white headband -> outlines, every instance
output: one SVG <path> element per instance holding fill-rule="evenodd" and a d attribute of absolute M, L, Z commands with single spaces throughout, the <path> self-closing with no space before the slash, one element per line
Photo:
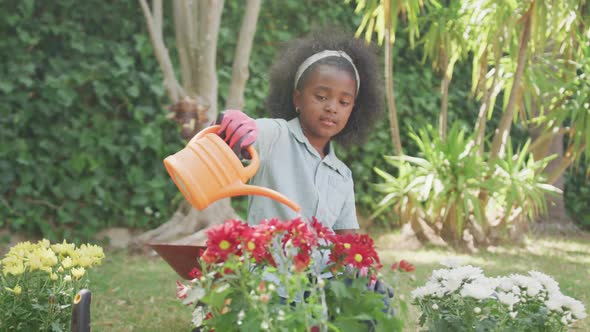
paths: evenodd
<path fill-rule="evenodd" d="M 309 57 L 299 66 L 295 76 L 294 87 L 297 87 L 298 82 L 303 73 L 313 64 L 318 61 L 324 58 L 329 57 L 341 57 L 349 61 L 352 66 L 354 70 L 356 81 L 357 95 L 359 90 L 360 82 L 359 75 L 357 69 L 349 55 L 343 51 L 329 50 L 324 50 L 324 51 L 316 53 Z"/>

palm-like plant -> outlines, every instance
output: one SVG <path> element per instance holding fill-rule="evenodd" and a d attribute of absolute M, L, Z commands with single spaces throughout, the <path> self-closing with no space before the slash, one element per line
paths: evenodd
<path fill-rule="evenodd" d="M 495 171 L 492 178 L 497 181 L 499 190 L 495 193 L 494 197 L 503 208 L 503 222 L 507 224 L 526 221 L 526 218 L 532 220 L 540 214 L 546 211 L 546 205 L 545 194 L 550 193 L 561 193 L 561 190 L 547 183 L 547 179 L 542 171 L 555 156 L 552 156 L 536 160 L 532 154 L 527 152 L 530 144 L 530 140 L 528 140 L 523 147 L 513 154 L 512 144 L 507 144 L 507 153 L 505 157 L 496 161 L 495 167 Z"/>
<path fill-rule="evenodd" d="M 457 125 L 453 125 L 449 131 L 446 140 L 443 140 L 436 130 L 430 126 L 419 130 L 418 134 L 412 132 L 411 137 L 416 143 L 423 157 L 401 156 L 385 156 L 388 162 L 399 169 L 399 176 L 395 177 L 382 170 L 376 170 L 386 181 L 376 186 L 378 190 L 386 195 L 380 203 L 380 209 L 384 209 L 393 205 L 402 212 L 414 218 L 421 216 L 429 223 L 433 225 L 439 221 L 442 225 L 440 231 L 444 238 L 455 244 L 459 244 L 463 232 L 465 220 L 472 216 L 480 223 L 484 223 L 484 206 L 478 195 L 482 190 L 493 191 L 497 189 L 496 184 L 493 178 L 486 178 L 488 166 L 478 154 L 473 152 L 476 148 L 473 137 L 465 135 L 464 131 Z M 402 206 L 411 202 L 411 206 Z"/>

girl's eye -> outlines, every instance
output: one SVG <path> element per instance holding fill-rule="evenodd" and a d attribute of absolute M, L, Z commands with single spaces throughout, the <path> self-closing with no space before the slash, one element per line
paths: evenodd
<path fill-rule="evenodd" d="M 316 97 L 317 99 L 322 101 L 327 100 L 327 97 L 320 95 L 316 95 Z"/>
<path fill-rule="evenodd" d="M 350 102 L 346 101 L 341 101 L 341 103 L 340 101 L 341 105 L 346 107 L 350 105 Z"/>

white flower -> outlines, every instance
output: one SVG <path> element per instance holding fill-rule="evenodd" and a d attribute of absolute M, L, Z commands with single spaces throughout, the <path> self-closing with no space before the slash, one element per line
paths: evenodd
<path fill-rule="evenodd" d="M 462 264 L 461 260 L 457 257 L 449 257 L 440 262 L 442 263 L 441 264 L 449 268 L 456 268 L 461 266 Z"/>
<path fill-rule="evenodd" d="M 497 292 L 496 295 L 499 301 L 504 304 L 508 306 L 512 312 L 513 306 L 513 305 L 519 302 L 519 297 L 513 294 L 514 293 Z"/>
<path fill-rule="evenodd" d="M 530 284 L 527 288 L 527 295 L 531 297 L 533 297 L 539 294 L 542 288 L 542 286 L 538 281 L 534 281 L 536 282 Z"/>
<path fill-rule="evenodd" d="M 192 324 L 196 327 L 200 327 L 205 317 L 205 315 L 204 310 L 202 306 L 197 306 L 193 312 L 192 315 Z"/>
<path fill-rule="evenodd" d="M 510 316 L 514 319 L 515 319 L 518 313 L 519 312 L 513 311 L 515 312 L 510 312 Z"/>
<path fill-rule="evenodd" d="M 519 287 L 515 285 L 514 287 L 513 285 L 511 292 L 515 294 L 516 295 L 520 295 L 521 293 L 520 289 Z"/>
<path fill-rule="evenodd" d="M 447 279 L 450 270 L 446 269 L 439 269 L 433 271 L 430 280 L 433 281 L 437 281 L 445 279 Z"/>
<path fill-rule="evenodd" d="M 419 287 L 415 289 L 411 292 L 411 296 L 413 299 L 417 299 L 425 297 L 425 296 L 434 295 L 438 293 L 442 293 L 442 289 L 440 289 L 439 284 L 434 282 L 429 281 L 423 287 Z"/>
<path fill-rule="evenodd" d="M 529 274 L 530 276 L 541 283 L 549 293 L 555 292 L 559 292 L 559 286 L 557 282 L 551 277 L 547 275 L 537 271 L 530 271 Z"/>
<path fill-rule="evenodd" d="M 427 287 L 425 286 L 421 287 L 419 287 L 411 291 L 411 295 L 412 299 L 420 299 L 428 295 L 432 295 L 429 292 Z"/>
<path fill-rule="evenodd" d="M 449 294 L 452 293 L 458 289 L 459 289 L 464 280 L 452 277 L 451 278 L 444 280 L 441 281 L 442 286 L 445 293 Z"/>
<path fill-rule="evenodd" d="M 552 293 L 554 294 L 550 294 L 549 298 L 544 302 L 545 305 L 549 310 L 559 312 L 563 312 L 562 306 L 564 305 L 564 301 L 565 301 L 564 297 L 565 296 L 560 293 Z"/>
<path fill-rule="evenodd" d="M 471 297 L 476 299 L 481 300 L 488 298 L 492 295 L 494 291 L 489 285 L 484 282 L 475 282 L 473 283 L 465 284 L 460 292 L 461 296 L 466 297 Z"/>
<path fill-rule="evenodd" d="M 435 302 L 432 306 L 433 311 L 434 310 L 438 310 L 439 308 L 437 304 Z"/>
<path fill-rule="evenodd" d="M 452 274 L 458 278 L 465 280 L 470 279 L 472 280 L 477 279 L 483 277 L 483 273 L 481 268 L 472 266 L 470 265 L 465 265 L 467 266 L 462 266 L 455 269 L 451 272 Z"/>
<path fill-rule="evenodd" d="M 514 285 L 514 284 L 510 278 L 506 277 L 499 277 L 498 279 L 497 277 L 498 287 L 499 288 L 505 292 L 507 292 L 511 291 Z"/>
<path fill-rule="evenodd" d="M 245 314 L 244 310 L 240 310 L 240 312 L 238 314 L 238 318 L 239 320 L 243 320 L 245 318 Z"/>
<path fill-rule="evenodd" d="M 478 314 L 481 313 L 481 308 L 477 307 L 476 307 L 473 309 L 474 313 Z"/>
<path fill-rule="evenodd" d="M 532 277 L 516 274 L 514 274 L 509 276 L 515 285 L 520 287 L 522 290 L 526 289 L 526 295 L 533 297 L 537 295 L 543 289 L 543 285 L 536 279 Z"/>
<path fill-rule="evenodd" d="M 572 314 L 576 319 L 583 319 L 587 317 L 587 314 L 586 314 L 584 305 L 579 301 L 573 298 L 564 295 L 563 298 L 563 307 L 567 308 Z"/>
<path fill-rule="evenodd" d="M 261 324 L 261 329 L 263 330 L 267 330 L 269 329 L 269 325 L 267 321 L 263 321 Z"/>

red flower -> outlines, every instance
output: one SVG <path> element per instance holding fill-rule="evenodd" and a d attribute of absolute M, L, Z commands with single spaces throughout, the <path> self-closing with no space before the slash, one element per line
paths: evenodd
<path fill-rule="evenodd" d="M 318 238 L 327 240 L 331 242 L 333 242 L 334 236 L 335 234 L 332 229 L 323 225 L 322 223 L 317 220 L 315 216 L 313 217 L 312 218 L 311 227 L 315 233 L 316 233 Z"/>
<path fill-rule="evenodd" d="M 287 234 L 283 238 L 283 246 L 290 240 L 294 246 L 298 248 L 313 246 L 317 244 L 317 238 L 314 233 L 308 228 L 306 223 L 299 218 L 286 222 L 285 227 Z"/>
<path fill-rule="evenodd" d="M 320 332 L 320 330 L 319 326 L 315 325 L 316 326 L 312 326 L 310 329 L 310 332 Z"/>
<path fill-rule="evenodd" d="M 391 266 L 391 270 L 393 271 L 397 270 L 399 266 L 397 262 L 394 262 Z"/>
<path fill-rule="evenodd" d="M 202 271 L 195 267 L 189 272 L 189 275 L 192 279 L 201 278 L 202 274 Z"/>
<path fill-rule="evenodd" d="M 406 272 L 410 272 L 415 271 L 415 266 L 407 261 L 403 259 L 399 262 L 399 268 L 404 271 Z"/>
<path fill-rule="evenodd" d="M 241 255 L 241 252 L 239 248 L 240 240 L 243 232 L 248 229 L 248 225 L 238 220 L 228 220 L 223 224 L 215 226 L 208 230 L 206 233 L 208 237 L 207 245 L 207 249 L 203 255 L 205 260 L 211 260 L 213 257 L 215 262 L 223 261 L 227 260 L 227 257 L 232 254 Z"/>
<path fill-rule="evenodd" d="M 302 272 L 303 271 L 309 266 L 310 262 L 310 256 L 309 252 L 310 250 L 306 248 L 300 248 L 298 252 L 294 257 L 293 261 L 294 261 L 295 268 L 298 272 Z"/>
<path fill-rule="evenodd" d="M 330 261 L 336 263 L 336 266 L 347 265 L 351 265 L 357 268 L 370 267 L 377 269 L 380 267 L 380 263 L 378 255 L 375 249 L 373 240 L 367 234 L 350 234 L 338 235 L 338 233 L 335 237 L 334 247 L 330 256 Z"/>
<path fill-rule="evenodd" d="M 274 266 L 274 261 L 268 249 L 268 247 L 271 237 L 272 232 L 269 231 L 266 225 L 260 226 L 261 225 L 244 231 L 242 236 L 243 242 L 243 250 L 249 252 L 256 262 L 259 263 L 265 261 L 269 262 L 270 264 Z"/>

